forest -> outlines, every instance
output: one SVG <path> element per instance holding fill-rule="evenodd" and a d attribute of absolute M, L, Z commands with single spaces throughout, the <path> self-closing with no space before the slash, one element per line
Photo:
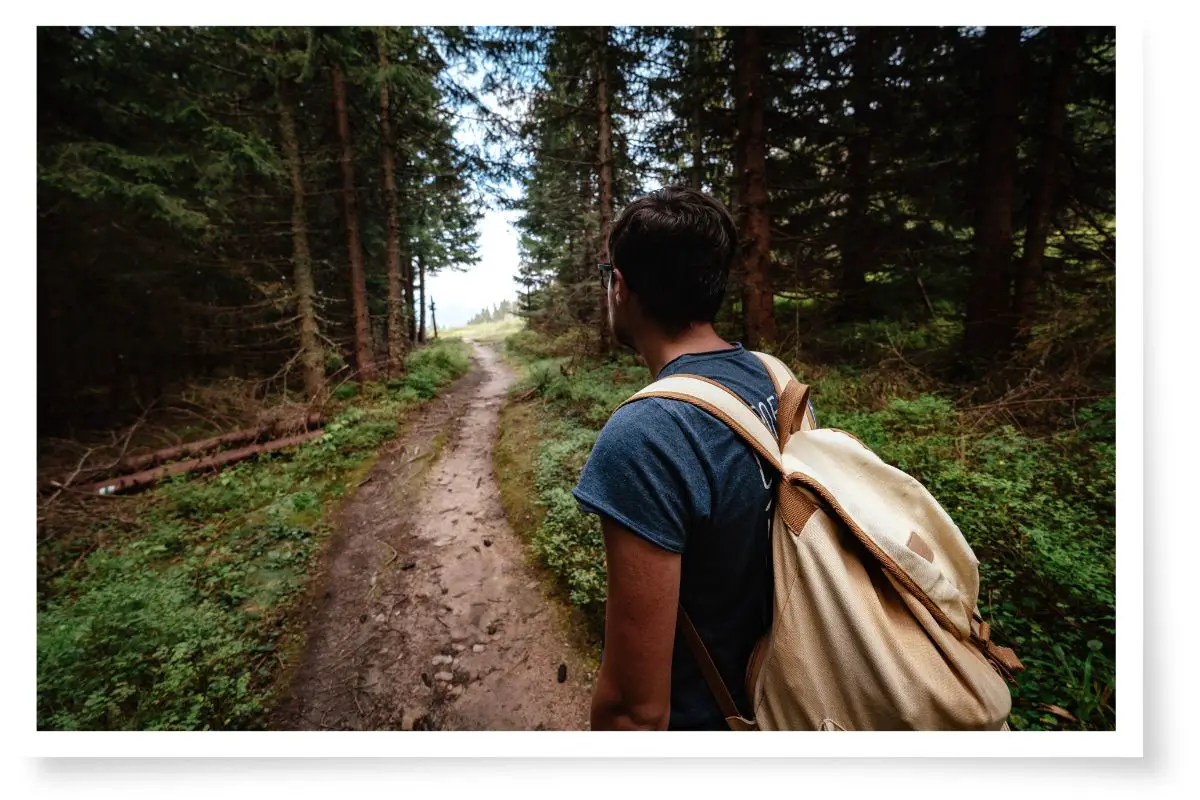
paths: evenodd
<path fill-rule="evenodd" d="M 1027 665 L 1014 686 L 1014 729 L 1094 730 L 1115 728 L 1115 29 L 1094 27 L 647 27 L 38 28 L 38 727 L 56 729 L 241 729 L 279 726 L 275 710 L 304 666 L 317 592 L 340 532 L 338 511 L 368 489 L 392 451 L 443 401 L 448 408 L 474 374 L 510 374 L 491 456 L 505 518 L 572 619 L 582 651 L 597 645 L 605 593 L 603 546 L 596 520 L 580 513 L 569 492 L 608 414 L 652 376 L 611 339 L 596 263 L 607 260 L 605 233 L 624 203 L 667 183 L 710 191 L 735 213 L 742 247 L 716 327 L 725 338 L 778 354 L 809 384 L 821 424 L 851 431 L 887 460 L 921 480 L 956 519 L 981 561 L 981 610 Z M 487 269 L 477 225 L 493 212 L 516 212 L 520 265 L 513 297 L 472 297 L 479 312 L 461 332 L 436 331 L 427 283 L 443 270 Z M 133 470 L 150 466 L 129 493 L 98 497 L 94 488 Z M 455 449 L 448 433 L 410 457 L 420 467 Z"/>

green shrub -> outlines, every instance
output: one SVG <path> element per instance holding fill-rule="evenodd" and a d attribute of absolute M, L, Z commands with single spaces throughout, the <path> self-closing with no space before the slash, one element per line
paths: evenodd
<path fill-rule="evenodd" d="M 38 616 L 38 728 L 73 730 L 122 729 L 160 730 L 250 727 L 262 709 L 250 686 L 256 654 L 252 646 L 228 625 L 227 611 L 194 590 L 185 565 L 152 571 L 135 555 L 98 555 L 92 569 L 107 580 L 96 580 L 75 599 L 53 604 Z"/>
<path fill-rule="evenodd" d="M 931 381 L 843 363 L 839 365 L 796 365 L 797 374 L 814 385 L 813 399 L 820 425 L 852 431 L 885 460 L 922 481 L 956 521 L 981 559 L 981 610 L 995 627 L 997 639 L 1014 646 L 1027 668 L 1014 688 L 1013 724 L 1021 729 L 1060 728 L 1106 729 L 1115 726 L 1115 404 L 1111 398 L 1080 409 L 1051 436 L 1036 436 L 1002 425 L 977 427 L 965 419 L 949 398 L 928 389 Z M 544 517 L 534 536 L 534 550 L 581 607 L 601 616 L 605 584 L 602 540 L 596 518 L 582 514 L 570 493 L 600 429 L 616 405 L 650 380 L 648 372 L 630 359 L 604 363 L 576 360 L 569 378 L 561 368 L 568 360 L 554 357 L 554 345 L 528 329 L 509 339 L 509 350 L 528 364 L 524 386 L 536 388 L 545 405 L 533 481 Z M 850 349 L 890 339 L 899 347 L 933 349 L 950 346 L 959 334 L 958 324 L 944 319 L 907 329 L 891 321 L 850 325 Z M 1043 710 L 1048 704 L 1067 708 L 1079 721 L 1072 724 Z"/>
<path fill-rule="evenodd" d="M 547 340 L 535 331 L 526 328 L 510 335 L 505 340 L 505 348 L 508 353 L 515 356 L 528 359 L 542 358 L 546 356 L 544 350 Z"/>
<path fill-rule="evenodd" d="M 539 494 L 539 503 L 544 509 L 545 515 L 533 538 L 533 553 L 565 583 L 572 602 L 586 611 L 592 611 L 606 599 L 603 541 L 598 520 L 594 516 L 582 514 L 568 488 L 554 487 Z"/>
<path fill-rule="evenodd" d="M 289 614 L 307 589 L 312 561 L 323 539 L 322 511 L 345 490 L 347 477 L 371 457 L 381 443 L 394 436 L 403 410 L 469 370 L 469 348 L 461 342 L 440 342 L 412 353 L 401 389 L 366 383 L 356 404 L 344 409 L 325 425 L 323 437 L 288 451 L 238 463 L 213 476 L 173 479 L 148 493 L 146 511 L 133 531 L 100 522 L 107 544 L 58 574 L 39 575 L 38 654 L 38 727 L 45 729 L 241 729 L 261 727 L 278 662 L 277 654 L 289 633 Z"/>
<path fill-rule="evenodd" d="M 423 400 L 430 399 L 435 396 L 439 388 L 467 372 L 470 367 L 470 346 L 459 340 L 440 340 L 425 347 L 420 348 L 410 353 L 406 360 L 406 370 L 403 383 L 405 389 L 412 391 L 419 398 Z"/>
<path fill-rule="evenodd" d="M 601 622 L 606 589 L 603 542 L 597 517 L 581 512 L 571 492 L 601 428 L 616 406 L 651 380 L 648 371 L 629 357 L 602 363 L 587 361 L 576 362 L 572 376 L 563 375 L 564 358 L 542 358 L 528 362 L 523 385 L 537 390 L 549 410 L 539 432 L 539 444 L 534 463 L 533 483 L 542 519 L 532 537 L 532 552 L 552 573 L 567 592 L 572 602 L 584 611 L 595 626 Z M 525 351 L 540 351 L 535 341 Z"/>
<path fill-rule="evenodd" d="M 1014 691 L 1016 725 L 1026 728 L 1057 727 L 1062 721 L 1038 709 L 1050 704 L 1070 709 L 1085 727 L 1111 727 L 1114 712 L 1108 707 L 1092 709 L 1102 696 L 1111 704 L 1115 683 L 1115 451 L 1110 400 L 1080 412 L 1081 427 L 1038 439 L 1004 425 L 979 432 L 966 427 L 947 399 L 927 394 L 914 400 L 896 399 L 880 410 L 845 409 L 827 401 L 817 407 L 821 424 L 854 432 L 883 459 L 918 478 L 950 513 L 981 559 L 981 607 L 997 630 L 997 636 L 1015 647 L 1027 667 Z"/>
<path fill-rule="evenodd" d="M 950 350 L 960 341 L 962 334 L 962 322 L 946 308 L 942 313 L 930 319 L 911 320 L 905 319 L 878 319 L 840 324 L 817 330 L 805 339 L 805 347 L 819 353 L 822 358 L 844 363 L 848 359 L 860 363 L 870 363 L 899 353 L 922 352 L 934 354 Z"/>

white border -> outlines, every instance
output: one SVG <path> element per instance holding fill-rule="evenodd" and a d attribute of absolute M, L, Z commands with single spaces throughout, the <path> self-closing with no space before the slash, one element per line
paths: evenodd
<path fill-rule="evenodd" d="M 468 755 L 488 758 L 601 756 L 644 759 L 666 756 L 700 757 L 959 756 L 984 757 L 1141 756 L 1143 745 L 1142 671 L 1142 417 L 1142 106 L 1142 31 L 1135 25 L 1122 23 L 1118 32 L 1118 195 L 1120 290 L 1118 309 L 1119 452 L 1117 665 L 1120 681 L 1118 731 L 1099 733 L 940 734 L 852 733 L 830 738 L 812 734 L 770 734 L 750 737 L 679 733 L 630 736 L 601 733 L 381 733 L 79 733 L 33 732 L 35 671 L 32 568 L 4 587 L 13 596 L 10 608 L 26 610 L 12 617 L 28 644 L 17 664 L 5 664 L 6 720 L 20 739 L 7 752 L 36 756 L 390 757 L 405 756 L 441 758 Z M 611 2 L 574 11 L 558 4 L 535 11 L 495 3 L 459 2 L 443 7 L 399 4 L 363 14 L 343 5 L 304 8 L 280 6 L 270 13 L 249 4 L 214 1 L 192 9 L 144 2 L 114 12 L 111 4 L 63 2 L 37 9 L 42 25 L 84 21 L 123 22 L 256 24 L 285 19 L 291 24 L 314 24 L 316 15 L 339 24 L 549 23 L 574 24 L 609 22 L 648 24 L 662 22 L 729 23 L 732 10 L 738 24 L 846 24 L 856 21 L 883 24 L 979 23 L 1108 24 L 1129 6 L 1100 2 L 1085 5 L 1006 2 L 999 8 L 964 8 L 960 2 L 925 3 L 920 10 L 904 4 L 878 3 L 865 12 L 842 0 L 835 4 L 762 5 L 761 10 L 725 3 L 688 3 L 681 9 L 662 4 Z M 34 557 L 32 499 L 5 489 L 18 523 L 17 563 L 31 565 Z M 35 96 L 28 86 L 34 49 L 25 39 L 5 52 L 23 59 L 6 70 L 8 77 L 26 82 L 26 99 Z M 32 37 L 29 26 L 13 25 L 11 38 Z M 26 334 L 7 337 L 14 347 L 27 346 Z M 33 104 L 26 100 L 21 115 L 31 121 Z M 14 183 L 31 183 L 31 166 Z M 30 219 L 28 206 L 8 218 Z M 19 432 L 32 441 L 32 425 Z"/>
<path fill-rule="evenodd" d="M 80 757 L 171 757 L 180 755 L 231 758 L 266 756 L 288 758 L 323 757 L 461 758 L 465 754 L 480 758 L 576 758 L 582 756 L 631 759 L 660 758 L 772 758 L 872 756 L 924 758 L 957 756 L 989 759 L 1010 756 L 1030 758 L 1141 756 L 1140 740 L 1136 752 L 1130 753 L 1129 736 L 1118 732 L 1045 732 L 989 733 L 925 732 L 918 734 L 898 732 L 849 732 L 835 737 L 818 733 L 774 733 L 738 736 L 731 733 L 674 732 L 631 734 L 608 732 L 453 732 L 37 732 L 29 755 Z"/>

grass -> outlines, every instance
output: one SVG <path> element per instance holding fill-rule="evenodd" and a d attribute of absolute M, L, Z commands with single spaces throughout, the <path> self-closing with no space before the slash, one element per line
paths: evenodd
<path fill-rule="evenodd" d="M 851 430 L 886 461 L 917 477 L 951 514 L 981 560 L 981 613 L 993 624 L 999 640 L 1014 647 L 1027 667 L 1014 690 L 1014 726 L 1023 729 L 1061 728 L 1111 729 L 1115 722 L 1115 404 L 1111 398 L 1094 402 L 1077 412 L 1078 423 L 1043 435 L 1027 433 L 1010 424 L 977 424 L 942 394 L 922 390 L 864 406 L 858 399 L 869 377 L 856 370 L 825 368 L 812 382 L 821 389 L 813 394 L 821 425 Z M 1075 723 L 1043 710 L 1051 705 L 1070 711 Z"/>
<path fill-rule="evenodd" d="M 538 416 L 536 408 L 530 404 L 508 403 L 501 408 L 499 423 L 499 435 L 493 453 L 493 458 L 499 482 L 500 499 L 510 524 L 522 539 L 529 542 L 542 517 L 541 510 L 536 504 L 532 483 L 534 460 L 538 442 Z"/>
<path fill-rule="evenodd" d="M 522 369 L 523 377 L 512 390 L 514 396 L 534 395 L 534 401 L 506 412 L 501 421 L 501 443 L 511 439 L 524 445 L 520 458 L 532 499 L 512 504 L 518 515 L 513 525 L 524 528 L 534 556 L 554 577 L 565 598 L 583 613 L 593 635 L 600 633 L 606 592 L 603 545 L 598 519 L 581 513 L 570 492 L 603 424 L 618 404 L 650 380 L 648 370 L 627 355 L 611 362 L 578 361 L 568 377 L 563 368 L 569 359 L 546 354 L 574 340 L 568 336 L 559 342 L 547 341 L 531 331 L 524 331 L 506 341 L 507 356 Z M 509 462 L 497 461 L 497 473 L 505 476 Z M 518 448 L 501 446 L 501 454 Z"/>
<path fill-rule="evenodd" d="M 440 336 L 451 339 L 472 339 L 485 343 L 489 342 L 496 343 L 501 342 L 511 335 L 520 331 L 524 328 L 524 320 L 516 316 L 509 316 L 502 320 L 495 322 L 480 323 L 443 331 Z"/>
<path fill-rule="evenodd" d="M 289 664 L 295 662 L 303 646 L 303 615 L 299 610 L 328 537 L 330 513 L 373 462 L 379 446 L 396 435 L 401 417 L 470 368 L 466 345 L 447 340 L 409 354 L 405 379 L 360 387 L 357 396 L 337 410 L 321 438 L 283 454 L 239 463 L 211 477 L 173 480 L 131 500 L 113 500 L 135 504 L 136 513 L 95 518 L 86 534 L 99 545 L 74 559 L 39 558 L 39 563 L 64 565 L 39 577 L 37 714 L 39 730 L 189 730 L 261 728 Z M 48 537 L 39 548 L 64 547 L 79 537 Z"/>
<path fill-rule="evenodd" d="M 1020 729 L 1112 729 L 1115 725 L 1115 401 L 1108 396 L 1025 428 L 982 418 L 956 403 L 953 391 L 915 363 L 933 363 L 953 349 L 959 329 L 954 322 L 938 318 L 923 324 L 858 323 L 822 332 L 827 341 L 806 340 L 807 363 L 791 363 L 800 378 L 811 383 L 819 424 L 851 431 L 889 462 L 920 479 L 956 520 L 981 560 L 981 611 L 992 623 L 999 641 L 1014 647 L 1027 667 L 1014 688 L 1013 727 Z M 510 358 L 522 365 L 525 377 L 513 393 L 535 397 L 525 410 L 502 419 L 502 437 L 518 426 L 535 498 L 513 506 L 528 516 L 532 549 L 573 602 L 594 620 L 602 619 L 605 591 L 603 549 L 596 518 L 581 513 L 570 492 L 604 422 L 619 403 L 651 380 L 645 368 L 626 355 L 607 362 L 574 359 L 571 378 L 563 374 L 570 335 L 551 340 L 526 329 L 506 340 Z M 1072 719 L 1046 709 L 1066 709 Z"/>
<path fill-rule="evenodd" d="M 593 669 L 598 668 L 599 636 L 602 626 L 602 606 L 580 601 L 582 597 L 571 598 L 571 587 L 558 580 L 558 574 L 546 556 L 553 523 L 547 524 L 547 503 L 540 502 L 539 483 L 544 485 L 549 477 L 544 459 L 539 458 L 540 444 L 547 435 L 553 437 L 552 423 L 547 420 L 540 402 L 518 402 L 510 399 L 501 409 L 497 442 L 493 452 L 493 460 L 499 486 L 500 498 L 510 525 L 527 546 L 545 588 L 571 611 L 567 626 L 578 650 L 591 658 Z M 585 558 L 592 559 L 596 554 L 593 548 Z"/>

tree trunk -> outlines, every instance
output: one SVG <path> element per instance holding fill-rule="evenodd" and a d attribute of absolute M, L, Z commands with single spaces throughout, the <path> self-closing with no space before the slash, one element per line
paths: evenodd
<path fill-rule="evenodd" d="M 293 276 L 299 325 L 300 357 L 306 396 L 310 400 L 322 394 L 325 388 L 325 375 L 324 356 L 320 340 L 314 304 L 315 291 L 308 237 L 306 202 L 301 155 L 297 137 L 294 111 L 291 100 L 280 91 L 279 96 L 280 127 L 285 159 L 288 166 L 292 190 L 292 216 Z"/>
<path fill-rule="evenodd" d="M 415 273 L 411 248 L 406 246 L 403 260 L 405 288 L 405 296 L 409 342 L 413 344 L 418 342 L 416 291 Z"/>
<path fill-rule="evenodd" d="M 691 74 L 692 98 L 693 102 L 690 134 L 691 154 L 692 159 L 690 181 L 691 188 L 699 192 L 702 188 L 703 172 L 702 107 L 703 103 L 702 80 L 699 74 L 702 62 L 701 51 L 702 29 L 694 26 L 690 52 L 689 65 Z"/>
<path fill-rule="evenodd" d="M 609 261 L 609 256 L 607 243 L 609 230 L 613 219 L 613 193 L 612 124 L 609 101 L 608 66 L 608 50 L 609 28 L 601 26 L 598 31 L 598 40 L 596 54 L 596 86 L 598 121 L 599 210 L 599 228 L 598 261 Z M 601 354 L 607 353 L 611 347 L 609 325 L 608 292 L 601 291 L 599 330 L 599 346 Z"/>
<path fill-rule="evenodd" d="M 422 256 L 418 254 L 417 259 L 419 267 L 419 274 L 420 284 L 419 288 L 421 301 L 420 302 L 420 317 L 418 335 L 418 341 L 423 344 L 426 340 L 426 299 L 425 264 Z"/>
<path fill-rule="evenodd" d="M 1017 271 L 1018 284 L 1014 302 L 1014 317 L 1023 329 L 1028 329 L 1042 276 L 1046 243 L 1053 216 L 1058 178 L 1058 168 L 1065 126 L 1077 32 L 1069 27 L 1054 28 L 1055 54 L 1042 145 L 1034 175 L 1034 195 L 1025 234 L 1023 251 Z"/>
<path fill-rule="evenodd" d="M 855 130 L 848 146 L 847 181 L 847 203 L 841 238 L 842 269 L 839 278 L 839 296 L 840 316 L 845 319 L 869 317 L 870 311 L 866 304 L 867 275 L 874 244 L 869 222 L 871 165 L 874 131 L 871 105 L 879 49 L 878 32 L 869 28 L 859 27 L 854 30 L 854 42 L 850 54 L 852 72 L 849 84 L 849 93 L 854 112 Z"/>
<path fill-rule="evenodd" d="M 976 261 L 968 296 L 963 354 L 971 361 L 992 360 L 1003 353 L 1012 341 L 1013 327 L 1011 319 L 1013 228 L 1012 223 L 1014 180 L 1017 158 L 1018 96 L 1020 27 L 988 27 L 984 35 L 984 59 L 982 91 L 984 114 L 979 163 L 974 241 Z"/>
<path fill-rule="evenodd" d="M 761 27 L 740 27 L 734 32 L 735 100 L 737 120 L 737 149 L 740 153 L 739 191 L 741 232 L 744 250 L 742 264 L 744 279 L 743 302 L 746 324 L 746 346 L 753 348 L 773 341 L 777 337 L 774 313 L 774 301 L 769 272 L 770 248 L 770 226 L 767 206 L 765 120 L 765 73 L 767 67 Z"/>
<path fill-rule="evenodd" d="M 400 218 L 395 172 L 395 162 L 391 133 L 388 81 L 381 75 L 380 92 L 380 122 L 382 161 L 387 220 L 387 238 L 386 242 L 388 295 L 387 300 L 387 325 L 388 375 L 393 378 L 402 375 L 404 370 L 404 358 L 407 335 L 403 312 L 404 306 L 399 238 Z M 389 66 L 389 56 L 386 35 L 382 30 L 378 34 L 379 51 L 378 55 L 381 72 Z"/>
<path fill-rule="evenodd" d="M 347 229 L 350 266 L 355 344 L 355 364 L 361 381 L 372 381 L 376 379 L 376 371 L 373 361 L 366 295 L 365 279 L 359 230 L 354 178 L 353 151 L 349 128 L 344 78 L 340 64 L 334 63 L 331 68 L 333 94 L 338 133 L 341 145 L 342 196 Z"/>
<path fill-rule="evenodd" d="M 433 331 L 433 338 L 437 339 L 438 335 L 436 319 L 436 307 L 433 298 L 430 298 L 430 314 Z"/>

